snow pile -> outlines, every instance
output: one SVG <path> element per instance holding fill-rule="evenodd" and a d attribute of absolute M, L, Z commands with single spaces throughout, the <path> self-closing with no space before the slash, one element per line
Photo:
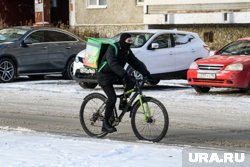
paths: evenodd
<path fill-rule="evenodd" d="M 75 138 L 63 136 L 59 136 L 35 132 L 25 129 L 10 129 L 7 127 L 0 127 L 0 166 L 25 167 L 55 167 L 53 166 L 62 167 L 108 167 L 112 166 L 127 167 L 136 167 L 140 166 L 149 167 L 155 166 L 160 167 L 166 166 L 171 167 L 181 167 L 182 153 L 182 147 L 173 147 L 149 143 L 136 143 L 122 142 L 99 139 Z"/>

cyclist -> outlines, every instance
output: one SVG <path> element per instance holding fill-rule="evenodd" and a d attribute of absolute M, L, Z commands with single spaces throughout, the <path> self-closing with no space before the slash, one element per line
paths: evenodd
<path fill-rule="evenodd" d="M 114 43 L 118 49 L 118 54 L 116 57 L 114 47 L 109 46 L 103 58 L 107 61 L 107 65 L 97 74 L 97 79 L 98 83 L 101 87 L 105 93 L 107 97 L 106 107 L 104 117 L 102 128 L 102 131 L 110 133 L 117 131 L 115 127 L 112 126 L 109 120 L 113 113 L 113 110 L 115 106 L 117 98 L 113 85 L 118 83 L 122 80 L 125 86 L 125 91 L 133 88 L 135 83 L 132 77 L 128 74 L 124 68 L 125 64 L 127 63 L 142 74 L 145 78 L 152 79 L 149 72 L 144 64 L 139 60 L 135 56 L 129 47 L 132 45 L 133 41 L 130 34 L 126 33 L 121 34 L 119 42 Z"/>

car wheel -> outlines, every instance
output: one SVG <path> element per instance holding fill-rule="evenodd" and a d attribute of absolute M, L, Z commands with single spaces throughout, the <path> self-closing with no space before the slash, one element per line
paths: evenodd
<path fill-rule="evenodd" d="M 199 93 L 208 93 L 210 89 L 210 87 L 205 87 L 197 86 L 193 86 L 196 92 Z"/>
<path fill-rule="evenodd" d="M 5 59 L 1 59 L 0 62 L 0 82 L 5 83 L 12 82 L 14 79 L 16 75 L 16 68 L 14 63 L 11 59 L 7 58 L 3 58 Z"/>
<path fill-rule="evenodd" d="M 71 80 L 73 79 L 73 66 L 74 58 L 71 58 L 68 62 L 66 66 L 65 71 L 63 74 L 63 78 Z"/>
<path fill-rule="evenodd" d="M 160 81 L 160 79 L 152 79 L 154 80 L 150 81 L 150 84 L 153 85 L 157 85 Z"/>
<path fill-rule="evenodd" d="M 245 92 L 247 95 L 250 95 L 250 82 L 248 86 L 248 87 Z"/>
<path fill-rule="evenodd" d="M 79 82 L 79 84 L 82 88 L 86 89 L 85 88 L 93 89 L 99 84 L 95 83 L 91 83 L 83 82 Z"/>
<path fill-rule="evenodd" d="M 250 81 L 247 88 L 244 88 L 240 89 L 240 91 L 249 95 L 250 95 Z"/>

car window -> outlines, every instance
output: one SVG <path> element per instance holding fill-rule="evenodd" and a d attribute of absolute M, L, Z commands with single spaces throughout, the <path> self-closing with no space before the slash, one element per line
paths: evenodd
<path fill-rule="evenodd" d="M 173 38 L 174 38 L 175 45 L 184 45 L 188 43 L 193 39 L 195 38 L 191 35 L 187 34 L 173 34 Z"/>
<path fill-rule="evenodd" d="M 12 42 L 18 40 L 22 37 L 23 37 L 24 34 L 27 33 L 28 30 L 15 28 L 6 28 L 8 29 L 4 29 L 0 30 L 0 43 L 3 42 Z"/>
<path fill-rule="evenodd" d="M 153 35 L 153 33 L 141 33 L 133 32 L 129 32 L 129 33 L 131 36 L 133 40 L 133 45 L 132 43 L 131 48 L 139 48 L 143 46 Z M 121 34 L 117 34 L 119 35 L 113 36 L 115 37 L 111 38 L 117 42 L 119 41 L 120 37 Z"/>
<path fill-rule="evenodd" d="M 44 31 L 36 31 L 32 33 L 26 38 L 26 39 L 32 42 L 33 43 L 40 43 L 44 42 Z"/>
<path fill-rule="evenodd" d="M 122 34 L 118 34 L 113 37 L 111 38 L 116 42 L 118 42 L 120 38 L 120 35 Z"/>
<path fill-rule="evenodd" d="M 235 41 L 237 42 L 233 42 L 221 49 L 218 53 L 218 54 L 223 55 L 248 55 L 249 57 L 250 53 L 250 41 Z"/>
<path fill-rule="evenodd" d="M 171 38 L 170 34 L 162 34 L 164 35 L 160 35 L 154 39 L 152 43 L 156 43 L 159 44 L 159 48 L 158 49 L 166 48 L 170 48 L 171 46 Z"/>
<path fill-rule="evenodd" d="M 132 46 L 130 47 L 134 48 L 138 48 L 143 46 L 153 35 L 152 33 L 131 33 L 132 38 L 134 42 Z"/>
<path fill-rule="evenodd" d="M 70 41 L 76 41 L 78 40 L 69 35 L 61 32 L 55 31 L 45 31 L 45 42 L 55 42 Z"/>

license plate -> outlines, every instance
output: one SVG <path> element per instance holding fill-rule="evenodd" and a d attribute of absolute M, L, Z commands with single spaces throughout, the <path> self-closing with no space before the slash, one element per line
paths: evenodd
<path fill-rule="evenodd" d="M 216 74 L 202 73 L 198 73 L 197 77 L 199 78 L 206 79 L 215 79 L 216 78 Z"/>
<path fill-rule="evenodd" d="M 84 68 L 80 68 L 80 73 L 92 73 L 90 74 L 95 73 L 95 70 L 89 69 L 87 69 L 83 67 Z"/>

